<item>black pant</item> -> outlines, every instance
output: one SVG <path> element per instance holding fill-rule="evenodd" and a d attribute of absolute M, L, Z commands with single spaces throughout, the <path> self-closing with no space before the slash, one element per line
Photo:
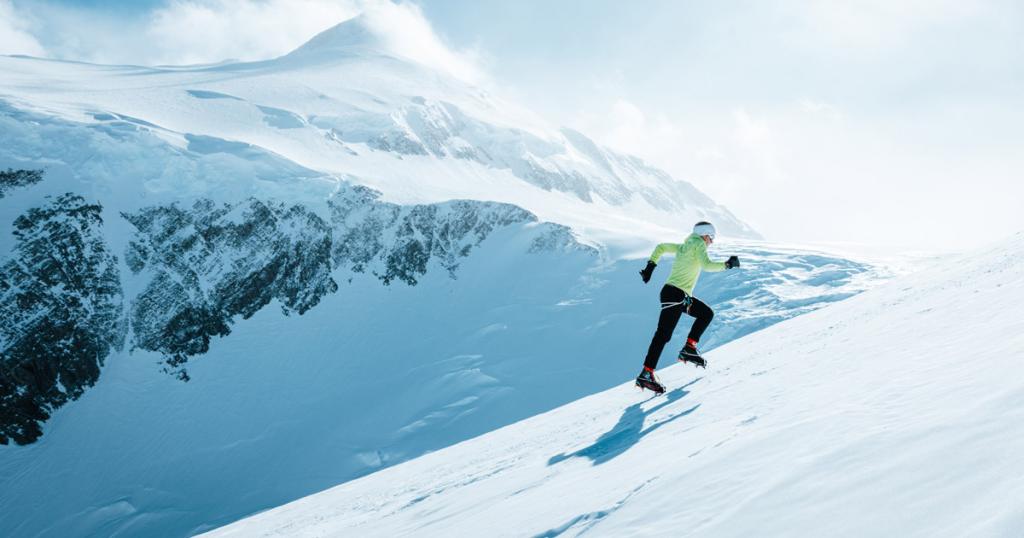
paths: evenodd
<path fill-rule="evenodd" d="M 652 369 L 656 367 L 664 347 L 670 340 L 680 318 L 684 311 L 689 315 L 696 318 L 689 333 L 688 338 L 699 342 L 701 336 L 713 319 L 714 314 L 710 307 L 695 297 L 689 296 L 682 290 L 674 286 L 666 285 L 661 290 L 660 297 L 662 308 L 657 329 L 652 339 L 645 361 L 645 366 Z M 688 302 L 690 307 L 685 307 Z"/>

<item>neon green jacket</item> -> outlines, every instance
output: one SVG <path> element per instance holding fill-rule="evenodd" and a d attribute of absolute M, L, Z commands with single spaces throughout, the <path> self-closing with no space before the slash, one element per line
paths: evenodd
<path fill-rule="evenodd" d="M 669 277 L 666 283 L 681 289 L 691 295 L 702 270 L 713 272 L 725 270 L 726 266 L 724 262 L 715 262 L 709 259 L 707 252 L 707 246 L 699 235 L 691 234 L 682 244 L 664 243 L 657 245 L 649 260 L 656 263 L 663 254 L 675 254 L 675 259 Z"/>

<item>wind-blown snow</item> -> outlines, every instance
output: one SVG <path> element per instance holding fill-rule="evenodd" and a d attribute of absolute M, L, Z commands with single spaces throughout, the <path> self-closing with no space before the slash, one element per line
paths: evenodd
<path fill-rule="evenodd" d="M 949 259 L 934 269 L 898 279 L 880 288 L 734 341 L 708 354 L 708 371 L 678 365 L 661 371 L 668 394 L 652 398 L 626 384 L 491 433 L 238 522 L 204 536 L 575 536 L 589 532 L 609 536 L 1019 536 L 1024 526 L 1024 470 L 1019 454 L 1024 453 L 1024 384 L 1020 375 L 1024 346 L 1024 233 L 1007 244 L 971 255 Z"/>

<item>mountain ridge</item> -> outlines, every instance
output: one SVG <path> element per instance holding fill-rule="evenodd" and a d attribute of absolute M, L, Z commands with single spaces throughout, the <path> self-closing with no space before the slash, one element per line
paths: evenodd
<path fill-rule="evenodd" d="M 433 203 L 456 197 L 513 203 L 538 215 L 541 219 L 569 225 L 589 240 L 606 241 L 609 235 L 635 242 L 634 224 L 645 221 L 650 232 L 664 228 L 685 229 L 698 220 L 715 220 L 723 234 L 759 239 L 757 232 L 690 184 L 675 178 L 635 157 L 614 152 L 572 129 L 551 127 L 525 109 L 439 71 L 388 52 L 388 46 L 362 15 L 330 28 L 281 58 L 252 63 L 175 69 L 46 64 L 29 59 L 0 58 L 0 63 L 11 75 L 8 86 L 0 85 L 0 95 L 18 106 L 89 124 L 148 129 L 175 145 L 196 140 L 224 140 L 212 150 L 230 154 L 235 142 L 256 146 L 319 173 L 366 185 L 401 203 Z M 405 180 L 428 167 L 433 178 L 430 184 Z M 623 221 L 623 225 L 610 226 L 607 216 Z"/>

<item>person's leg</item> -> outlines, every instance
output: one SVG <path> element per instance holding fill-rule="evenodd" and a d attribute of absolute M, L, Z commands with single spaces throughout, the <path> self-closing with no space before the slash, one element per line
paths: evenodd
<path fill-rule="evenodd" d="M 714 317 L 714 313 L 710 307 L 695 297 L 691 297 L 691 304 L 688 313 L 692 317 L 696 318 L 688 335 L 688 341 L 694 344 L 699 341 L 702 335 L 709 325 Z"/>
<path fill-rule="evenodd" d="M 682 303 L 686 296 L 684 292 L 673 286 L 666 285 L 661 291 L 660 296 L 662 307 L 657 329 L 653 337 L 646 357 L 644 366 L 653 370 L 656 367 L 664 347 L 669 341 L 684 310 L 683 304 L 670 304 L 674 303 Z"/>

